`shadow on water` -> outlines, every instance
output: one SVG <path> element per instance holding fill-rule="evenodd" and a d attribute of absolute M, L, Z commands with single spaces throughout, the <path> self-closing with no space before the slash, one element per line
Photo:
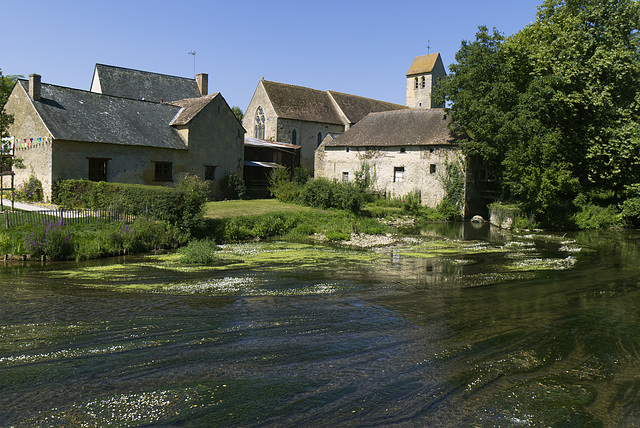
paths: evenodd
<path fill-rule="evenodd" d="M 0 426 L 292 426 L 632 426 L 640 423 L 640 292 L 640 240 L 636 232 L 553 234 L 512 234 L 483 225 L 446 223 L 416 231 L 404 244 L 376 250 L 379 257 L 371 267 L 344 262 L 320 269 L 291 267 L 200 273 L 200 279 L 241 285 L 246 288 L 226 294 L 171 295 L 154 292 L 118 292 L 78 286 L 71 277 L 47 278 L 54 265 L 10 268 L 0 271 Z M 437 242 L 466 241 L 464 246 L 451 246 L 452 252 L 432 253 L 431 238 Z M 167 274 L 165 281 L 177 281 L 181 273 Z M 68 267 L 109 265 L 101 261 Z M 136 263 L 136 258 L 122 258 L 117 264 Z"/>

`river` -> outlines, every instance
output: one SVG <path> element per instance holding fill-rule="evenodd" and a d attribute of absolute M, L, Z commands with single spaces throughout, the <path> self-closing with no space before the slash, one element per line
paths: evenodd
<path fill-rule="evenodd" d="M 636 231 L 512 234 L 485 227 L 477 231 L 468 224 L 432 227 L 384 248 L 349 250 L 319 245 L 303 251 L 328 255 L 313 264 L 299 248 L 300 260 L 270 258 L 245 268 L 167 270 L 134 256 L 82 263 L 42 263 L 0 266 L 0 426 L 275 426 L 279 427 L 392 426 L 466 427 L 613 426 L 640 426 L 640 235 Z M 163 283 L 165 288 L 127 289 L 122 283 Z M 229 248 L 248 257 L 248 246 Z M 256 253 L 263 244 L 250 244 Z M 102 288 L 102 281 L 118 286 Z M 102 270 L 103 276 L 88 275 Z"/>

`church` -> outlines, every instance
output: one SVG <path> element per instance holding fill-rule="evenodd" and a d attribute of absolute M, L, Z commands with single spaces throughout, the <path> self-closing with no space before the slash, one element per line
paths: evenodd
<path fill-rule="evenodd" d="M 458 145 L 457 136 L 450 131 L 448 118 L 442 105 L 435 105 L 430 96 L 438 80 L 446 76 L 442 60 L 438 53 L 416 57 L 406 74 L 406 106 L 402 110 L 372 112 L 340 135 L 328 136 L 315 152 L 315 176 L 346 182 L 353 181 L 356 175 L 366 167 L 370 170 L 374 190 L 388 197 L 402 197 L 408 194 L 417 194 L 423 204 L 435 208 L 446 195 L 446 177 L 450 165 L 457 165 L 456 170 L 464 174 L 465 162 Z M 460 177 L 466 182 L 467 177 Z"/>

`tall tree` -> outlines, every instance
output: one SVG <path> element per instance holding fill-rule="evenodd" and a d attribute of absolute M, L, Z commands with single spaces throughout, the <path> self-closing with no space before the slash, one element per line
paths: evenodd
<path fill-rule="evenodd" d="M 18 76 L 2 76 L 2 71 L 0 68 L 0 137 L 4 137 L 7 129 L 9 125 L 13 124 L 13 115 L 8 114 L 4 111 L 4 107 L 13 88 L 18 77 Z"/>
<path fill-rule="evenodd" d="M 536 21 L 508 39 L 503 37 L 495 30 L 492 35 L 482 26 L 474 42 L 463 42 L 450 74 L 440 86 L 437 95 L 452 102 L 451 113 L 453 122 L 465 135 L 463 147 L 467 154 L 480 156 L 495 172 L 506 194 L 511 194 L 545 223 L 552 223 L 571 207 L 571 199 L 581 192 L 610 189 L 620 196 L 625 185 L 640 182 L 640 3 L 633 0 L 546 0 L 539 9 Z"/>

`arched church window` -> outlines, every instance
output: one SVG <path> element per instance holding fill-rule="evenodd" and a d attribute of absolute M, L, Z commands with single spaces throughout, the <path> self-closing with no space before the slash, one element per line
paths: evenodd
<path fill-rule="evenodd" d="M 317 137 L 317 146 L 319 146 L 322 142 L 322 132 L 318 132 Z"/>
<path fill-rule="evenodd" d="M 414 83 L 415 89 L 418 89 L 419 85 L 418 77 L 415 77 L 414 79 Z"/>
<path fill-rule="evenodd" d="M 422 76 L 421 81 L 421 88 L 425 88 L 426 86 L 426 81 L 425 76 Z"/>
<path fill-rule="evenodd" d="M 293 144 L 297 144 L 298 139 L 297 132 L 295 129 L 292 131 L 291 142 Z"/>
<path fill-rule="evenodd" d="M 256 111 L 255 122 L 255 138 L 264 139 L 265 137 L 265 117 L 263 109 L 259 106 Z"/>

